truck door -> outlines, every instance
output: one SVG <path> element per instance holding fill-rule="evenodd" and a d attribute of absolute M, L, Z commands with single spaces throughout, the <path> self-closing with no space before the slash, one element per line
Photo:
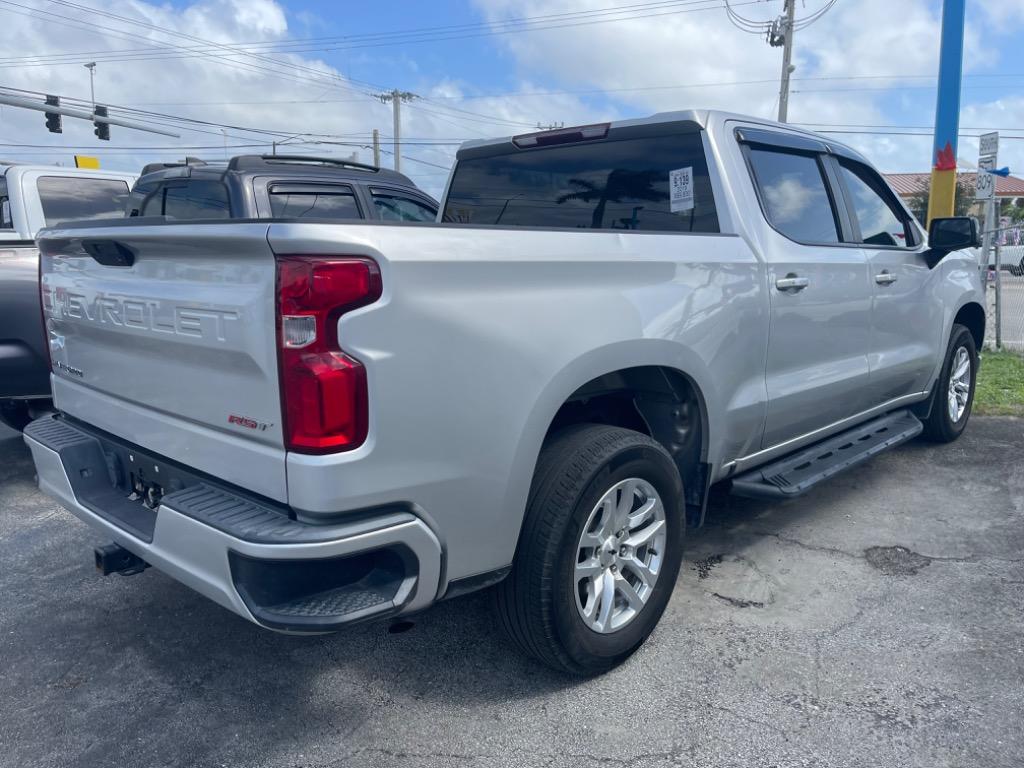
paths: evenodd
<path fill-rule="evenodd" d="M 831 159 L 849 208 L 856 239 L 861 242 L 867 259 L 873 294 L 871 335 L 869 352 L 870 388 L 873 403 L 883 403 L 896 398 L 925 391 L 940 355 L 943 302 L 935 293 L 941 281 L 941 270 L 929 269 L 924 256 L 923 237 L 909 215 L 876 171 L 851 158 L 837 157 Z"/>
<path fill-rule="evenodd" d="M 859 245 L 847 242 L 848 224 L 845 206 L 837 205 L 824 145 L 797 135 L 744 129 L 740 138 L 762 210 L 771 228 L 766 228 L 761 250 L 767 263 L 767 289 L 770 295 L 770 323 L 766 370 L 767 408 L 763 447 L 768 448 L 828 426 L 868 408 L 869 351 L 872 295 L 866 257 Z"/>

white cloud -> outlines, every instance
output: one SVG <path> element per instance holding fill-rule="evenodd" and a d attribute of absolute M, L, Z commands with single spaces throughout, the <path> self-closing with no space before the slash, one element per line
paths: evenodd
<path fill-rule="evenodd" d="M 472 72 L 453 71 L 436 80 L 421 73 L 403 85 L 427 97 L 403 108 L 404 154 L 442 167 L 403 161 L 403 170 L 434 194 L 439 193 L 455 149 L 425 142 L 520 133 L 538 122 L 580 124 L 688 107 L 717 107 L 754 115 L 775 116 L 781 54 L 761 39 L 735 29 L 719 9 L 492 37 L 493 45 L 512 62 L 521 95 L 479 98 Z M 100 53 L 78 56 L 68 64 L 36 66 L 0 66 L 0 83 L 18 88 L 87 98 L 89 79 L 81 64 L 94 56 L 99 62 L 96 83 L 99 103 L 116 104 L 277 132 L 337 134 L 333 141 L 360 145 L 301 145 L 299 151 L 372 158 L 365 146 L 374 127 L 381 130 L 384 150 L 390 150 L 391 108 L 366 95 L 375 87 L 352 81 L 312 54 L 271 53 L 272 60 L 229 56 L 221 49 L 205 57 L 110 62 Z M 893 0 L 841 0 L 829 14 L 798 34 L 790 117 L 794 122 L 877 125 L 895 122 L 926 126 L 933 120 L 934 100 L 928 81 L 912 77 L 937 71 L 938 5 L 928 0 L 899 0 L 899 23 L 890 23 Z M 317 35 L 316 20 L 305 12 L 291 17 L 275 0 L 197 0 L 188 5 L 87 0 L 102 13 L 71 12 L 63 19 L 5 13 L 0 38 L 6 57 L 111 51 L 152 46 L 196 46 L 197 42 L 101 15 L 115 14 L 191 36 L 226 44 Z M 104 166 L 135 170 L 155 159 L 180 158 L 186 151 L 122 151 L 128 147 L 207 146 L 188 154 L 221 157 L 225 138 L 218 127 L 196 126 L 207 133 L 183 131 L 178 141 L 113 127 L 111 143 L 97 142 L 90 122 L 66 119 L 61 137 L 44 132 L 42 114 L 0 107 L 0 158 L 71 161 L 72 152 L 100 153 Z M 836 136 L 863 151 L 884 170 L 927 170 L 931 151 L 929 137 L 842 134 Z M 591 0 L 474 0 L 487 20 L 593 9 Z M 983 0 L 984 20 L 968 30 L 967 58 L 973 67 L 990 64 L 995 54 L 978 43 L 988 24 L 1018 20 L 1021 4 Z M 1021 98 L 965 104 L 964 126 L 1020 125 L 1024 112 Z M 228 129 L 227 144 L 262 144 L 251 148 L 228 148 L 230 153 L 268 150 L 272 137 Z M 742 6 L 747 15 L 778 13 L 781 2 Z M 358 52 L 347 59 L 365 73 L 374 70 L 367 53 Z M 1006 141 L 1007 163 L 1024 165 L 1017 142 Z M 412 65 L 419 50 L 414 47 L 398 55 Z M 959 155 L 970 158 L 977 149 L 964 140 Z M 810 78 L 851 76 L 865 80 L 815 80 Z M 2 144 L 48 145 L 44 150 Z M 713 84 L 763 81 L 739 86 Z M 548 93 L 561 90 L 599 93 Z"/>
<path fill-rule="evenodd" d="M 88 0 L 98 13 L 68 12 L 68 16 L 5 13 L 0 39 L 6 57 L 53 56 L 75 51 L 84 54 L 60 64 L 0 66 L 3 86 L 88 99 L 90 78 L 82 63 L 97 59 L 96 87 L 97 103 L 132 107 L 246 128 L 259 128 L 277 132 L 273 137 L 236 129 L 197 125 L 194 131 L 175 127 L 182 137 L 176 140 L 112 126 L 110 143 L 96 140 L 91 122 L 66 118 L 61 136 L 45 132 L 43 114 L 7 107 L 0 108 L 0 159 L 72 163 L 72 154 L 99 154 L 104 167 L 131 170 L 158 159 L 179 159 L 185 154 L 221 158 L 226 140 L 229 154 L 269 151 L 272 140 L 298 133 L 336 134 L 324 140 L 359 146 L 293 144 L 298 152 L 346 156 L 356 151 L 363 162 L 373 158 L 368 148 L 373 127 L 381 130 L 384 163 L 390 166 L 392 108 L 371 97 L 373 86 L 347 80 L 338 70 L 311 56 L 276 52 L 263 59 L 234 55 L 222 48 L 205 48 L 206 56 L 120 61 L 105 61 L 110 52 L 159 46 L 201 47 L 195 38 L 222 44 L 279 40 L 309 34 L 307 30 L 291 31 L 283 7 L 273 0 L 200 0 L 184 7 L 135 1 Z M 401 154 L 433 165 L 403 160 L 403 170 L 434 195 L 441 190 L 456 147 L 431 145 L 426 142 L 508 134 L 530 130 L 532 114 L 588 114 L 576 100 L 564 97 L 516 102 L 498 98 L 464 103 L 459 99 L 466 85 L 452 78 L 435 83 L 421 77 L 415 86 L 429 101 L 417 100 L 403 109 L 403 135 L 409 139 Z M 102 15 L 107 13 L 138 21 L 140 25 Z M 131 147 L 170 148 L 133 151 Z M 309 20 L 303 15 L 298 22 L 304 28 Z"/>
<path fill-rule="evenodd" d="M 515 58 L 522 76 L 556 76 L 565 88 L 638 89 L 629 94 L 610 93 L 634 115 L 690 107 L 710 107 L 775 118 L 782 52 L 765 44 L 764 40 L 735 28 L 720 8 L 506 36 L 500 39 Z M 891 124 L 930 126 L 934 118 L 933 74 L 938 70 L 939 4 L 925 0 L 898 0 L 898 20 L 893 17 L 894 0 L 841 0 L 832 10 L 808 28 L 797 30 L 789 118 L 794 123 L 837 124 L 873 126 Z M 861 150 L 884 171 L 925 171 L 930 167 L 931 137 L 847 133 L 833 136 Z M 969 17 L 965 42 L 965 72 L 996 64 L 996 50 L 984 43 L 991 19 L 1024 17 L 1024 4 L 985 0 L 986 20 Z M 476 0 L 476 4 L 490 20 L 591 9 L 588 0 Z M 737 7 L 750 18 L 768 19 L 781 11 L 781 2 Z M 970 125 L 968 114 L 984 120 L 996 110 L 967 107 L 963 124 Z M 822 5 L 809 1 L 798 5 L 798 18 Z M 644 89 L 653 85 L 681 85 L 674 89 Z M 726 85 L 750 81 L 770 81 L 746 85 Z"/>

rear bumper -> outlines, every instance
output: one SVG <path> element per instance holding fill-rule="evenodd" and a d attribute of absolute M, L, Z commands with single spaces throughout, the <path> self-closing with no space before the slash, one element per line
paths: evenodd
<path fill-rule="evenodd" d="M 85 522 L 163 572 L 241 616 L 269 629 L 294 632 L 327 632 L 355 622 L 416 611 L 434 602 L 440 581 L 441 549 L 437 538 L 419 518 L 404 510 L 381 510 L 340 525 L 323 526 L 300 523 L 255 499 L 202 480 L 165 494 L 155 510 L 129 498 L 123 483 L 118 484 L 117 444 L 50 415 L 32 422 L 25 431 L 25 440 L 32 452 L 40 488 Z M 132 459 L 151 459 L 134 453 Z"/>

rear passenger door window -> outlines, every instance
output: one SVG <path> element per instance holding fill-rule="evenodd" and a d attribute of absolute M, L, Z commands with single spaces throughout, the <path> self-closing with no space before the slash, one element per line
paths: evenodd
<path fill-rule="evenodd" d="M 227 198 L 227 187 L 218 181 L 196 179 L 198 180 L 169 184 L 146 200 L 140 213 L 144 216 L 165 216 L 170 219 L 225 219 L 231 217 L 231 208 Z"/>
<path fill-rule="evenodd" d="M 437 211 L 435 206 L 422 200 L 396 190 L 377 189 L 371 189 L 371 195 L 377 215 L 383 221 L 394 221 L 432 222 L 436 220 Z"/>
<path fill-rule="evenodd" d="M 350 220 L 363 218 L 359 205 L 352 188 L 346 185 L 274 184 L 269 187 L 269 199 L 272 218 L 304 218 Z"/>
<path fill-rule="evenodd" d="M 807 244 L 836 244 L 840 243 L 839 228 L 834 206 L 820 161 L 816 154 L 750 146 L 748 156 L 758 193 L 766 216 L 773 228 L 794 241 Z"/>
<path fill-rule="evenodd" d="M 858 163 L 842 159 L 838 161 L 839 174 L 849 196 L 849 204 L 855 220 L 859 226 L 861 241 L 866 245 L 903 247 L 916 245 L 914 230 L 908 215 L 897 206 L 885 184 L 876 173 Z"/>

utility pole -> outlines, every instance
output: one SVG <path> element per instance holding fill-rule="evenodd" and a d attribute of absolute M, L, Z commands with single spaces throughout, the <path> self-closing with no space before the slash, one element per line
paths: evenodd
<path fill-rule="evenodd" d="M 788 118 L 788 105 L 790 93 L 790 77 L 795 68 L 792 63 L 793 41 L 795 32 L 798 27 L 802 30 L 819 20 L 836 4 L 837 0 L 828 0 L 819 9 L 796 20 L 796 0 L 784 0 L 784 13 L 773 20 L 759 20 L 742 16 L 731 4 L 731 0 L 723 0 L 727 16 L 731 23 L 743 32 L 764 36 L 770 47 L 783 47 L 783 59 L 778 102 L 778 121 L 785 123 Z"/>
<path fill-rule="evenodd" d="M 379 130 L 375 128 L 372 133 L 373 159 L 373 165 L 379 168 L 380 166 L 380 137 Z"/>
<path fill-rule="evenodd" d="M 934 218 L 953 216 L 955 208 L 957 141 L 958 137 L 966 2 L 962 0 L 943 0 L 938 84 L 932 157 L 932 171 L 927 215 L 928 223 Z"/>
<path fill-rule="evenodd" d="M 777 19 L 769 33 L 769 45 L 776 47 L 783 46 L 783 57 L 779 96 L 778 121 L 783 123 L 787 122 L 790 85 L 790 76 L 796 67 L 791 63 L 792 55 L 793 40 L 795 29 L 795 6 L 796 0 L 785 0 L 785 16 Z"/>
<path fill-rule="evenodd" d="M 394 158 L 394 169 L 400 172 L 400 162 L 401 158 L 400 149 L 400 105 L 403 101 L 407 103 L 418 97 L 413 93 L 396 89 L 388 93 L 378 94 L 378 98 L 384 103 L 392 102 L 393 108 L 393 136 Z"/>
<path fill-rule="evenodd" d="M 95 108 L 96 103 L 95 98 L 94 81 L 95 77 L 95 70 L 97 65 L 95 61 L 82 65 L 90 71 L 90 86 L 92 106 Z"/>

